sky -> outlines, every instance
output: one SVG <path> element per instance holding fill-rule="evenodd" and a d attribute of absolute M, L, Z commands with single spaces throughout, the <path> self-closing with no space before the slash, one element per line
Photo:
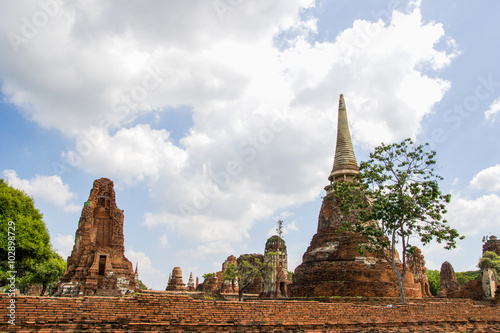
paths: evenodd
<path fill-rule="evenodd" d="M 317 220 L 334 157 L 339 94 L 344 94 L 357 162 L 365 161 L 374 147 L 411 137 L 419 144 L 428 143 L 436 151 L 442 191 L 453 195 L 445 218 L 465 237 L 452 251 L 443 250 L 443 245 L 432 243 L 422 248 L 429 269 L 437 269 L 448 260 L 457 271 L 475 270 L 481 251 L 483 235 L 500 235 L 500 47 L 498 41 L 500 2 L 492 0 L 478 2 L 454 1 L 265 0 L 73 1 L 56 0 L 22 1 L 0 0 L 0 143 L 0 177 L 32 196 L 50 232 L 52 244 L 64 258 L 71 253 L 80 214 L 95 179 L 106 177 L 114 181 L 118 208 L 124 209 L 125 256 L 135 265 L 139 263 L 139 278 L 151 289 L 164 290 L 173 267 L 181 266 L 186 283 L 191 272 L 202 281 L 202 274 L 218 271 L 227 256 L 263 252 L 267 238 L 274 234 L 279 219 L 284 220 L 284 238 L 288 247 L 289 271 L 299 265 L 317 227 Z"/>

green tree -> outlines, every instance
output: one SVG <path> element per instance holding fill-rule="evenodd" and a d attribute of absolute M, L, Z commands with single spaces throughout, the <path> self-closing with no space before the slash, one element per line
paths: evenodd
<path fill-rule="evenodd" d="M 140 280 L 138 281 L 139 283 L 139 289 L 142 290 L 148 290 L 147 286 Z"/>
<path fill-rule="evenodd" d="M 488 251 L 484 251 L 483 255 L 478 264 L 478 267 L 483 270 L 486 269 L 492 269 L 495 273 L 495 274 L 498 279 L 498 275 L 500 272 L 500 256 L 495 253 L 496 252 Z"/>
<path fill-rule="evenodd" d="M 267 278 L 270 274 L 273 268 L 272 262 L 266 262 L 249 255 L 244 255 L 238 262 L 238 266 L 231 262 L 223 273 L 223 281 L 238 281 L 239 293 L 239 301 L 243 301 L 243 296 L 244 292 L 256 278 Z M 273 252 L 269 252 L 268 255 L 272 257 L 277 254 Z"/>
<path fill-rule="evenodd" d="M 53 283 L 54 285 L 64 273 L 66 269 L 66 262 L 60 255 L 55 252 L 53 252 L 52 256 L 49 260 L 41 262 L 35 264 L 34 270 L 28 276 L 28 283 L 41 284 L 42 286 L 41 296 L 43 296 L 47 290 L 48 287 L 52 287 Z"/>
<path fill-rule="evenodd" d="M 426 270 L 426 272 L 428 279 L 430 287 L 430 291 L 433 296 L 437 296 L 437 294 L 441 291 L 440 274 L 439 270 Z"/>
<path fill-rule="evenodd" d="M 8 284 L 8 279 L 11 275 L 9 272 L 15 271 L 16 281 L 16 285 L 22 293 L 33 279 L 40 281 L 40 276 L 45 275 L 49 280 L 53 279 L 52 275 L 46 273 L 53 270 L 57 265 L 54 258 L 55 255 L 50 242 L 50 237 L 46 226 L 43 220 L 43 215 L 35 208 L 33 199 L 24 192 L 10 186 L 2 179 L 0 179 L 0 285 L 4 285 Z M 10 254 L 10 258 L 15 258 L 13 265 L 8 260 Z M 38 269 L 42 271 L 35 275 Z M 52 283 L 48 280 L 47 284 Z"/>
<path fill-rule="evenodd" d="M 456 248 L 456 239 L 460 237 L 457 231 L 449 226 L 443 216 L 446 212 L 446 205 L 450 200 L 450 195 L 441 193 L 437 182 L 443 178 L 435 173 L 436 169 L 435 151 L 427 151 L 427 145 L 415 145 L 410 138 L 398 143 L 388 145 L 382 144 L 375 148 L 368 161 L 360 163 L 360 172 L 353 183 L 345 182 L 333 184 L 336 198 L 342 198 L 340 205 L 343 213 L 351 215 L 350 222 L 346 222 L 343 229 L 358 232 L 366 238 L 367 242 L 359 246 L 360 251 L 379 251 L 392 267 L 398 279 L 400 300 L 405 303 L 403 280 L 407 271 L 406 258 L 412 252 L 411 237 L 417 237 L 424 245 L 435 239 L 439 243 L 446 242 L 446 249 Z M 397 248 L 401 251 L 401 265 L 398 264 Z"/>
<path fill-rule="evenodd" d="M 462 286 L 469 282 L 469 281 L 478 279 L 479 278 L 481 274 L 480 271 L 467 271 L 465 272 L 456 272 L 456 279 L 460 286 Z"/>

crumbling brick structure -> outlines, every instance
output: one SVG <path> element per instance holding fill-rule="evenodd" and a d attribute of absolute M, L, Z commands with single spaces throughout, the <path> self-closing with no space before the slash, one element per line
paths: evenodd
<path fill-rule="evenodd" d="M 344 98 L 340 94 L 338 117 L 337 141 L 333 168 L 329 177 L 330 185 L 325 187 L 326 193 L 320 212 L 318 220 L 318 229 L 303 257 L 302 264 L 296 268 L 290 288 L 291 295 L 299 297 L 310 296 L 357 296 L 394 297 L 398 296 L 398 279 L 392 267 L 385 260 L 382 253 L 376 251 L 360 254 L 357 248 L 358 244 L 367 242 L 360 234 L 340 229 L 347 222 L 352 222 L 351 218 L 341 213 L 339 205 L 341 198 L 335 197 L 332 188 L 333 182 L 350 182 L 359 171 L 354 153 L 350 135 Z M 407 272 L 404 279 L 405 293 L 406 297 L 421 297 L 420 284 L 414 282 L 412 272 Z"/>
<path fill-rule="evenodd" d="M 482 250 L 483 254 L 487 251 L 494 252 L 498 255 L 500 256 L 500 241 L 496 236 L 492 235 L 493 236 L 489 236 L 487 240 L 483 245 L 483 249 Z"/>
<path fill-rule="evenodd" d="M 166 288 L 167 291 L 186 291 L 186 286 L 183 281 L 182 273 L 182 269 L 179 267 L 174 267 L 174 268 L 169 279 L 168 284 Z"/>
<path fill-rule="evenodd" d="M 424 297 L 432 297 L 430 290 L 430 286 L 426 272 L 425 261 L 420 249 L 416 247 L 413 247 L 413 254 L 409 255 L 407 259 L 407 263 L 409 271 L 413 274 L 415 283 L 419 283 L 421 287 L 422 295 Z"/>
<path fill-rule="evenodd" d="M 198 291 L 208 292 L 233 293 L 238 293 L 238 283 L 236 280 L 230 281 L 223 281 L 223 275 L 229 265 L 230 264 L 237 265 L 237 258 L 231 254 L 223 263 L 221 271 L 216 272 L 211 276 L 206 278 L 197 288 Z"/>
<path fill-rule="evenodd" d="M 102 178 L 94 181 L 88 201 L 84 204 L 75 237 L 75 243 L 71 254 L 67 260 L 67 269 L 59 284 L 55 286 L 53 294 L 57 296 L 89 296 L 93 295 L 116 296 L 129 294 L 136 291 L 136 283 L 132 263 L 124 256 L 124 237 L 123 233 L 124 213 L 116 205 L 114 185 L 110 179 Z"/>
<path fill-rule="evenodd" d="M 450 295 L 459 291 L 460 290 L 460 286 L 458 283 L 453 267 L 449 262 L 445 261 L 441 266 L 440 273 L 440 278 L 441 290 L 438 294 L 438 297 L 450 297 Z"/>
<path fill-rule="evenodd" d="M 285 242 L 281 237 L 275 235 L 269 238 L 266 243 L 264 254 L 264 261 L 267 263 L 271 263 L 273 268 L 269 277 L 265 278 L 263 282 L 260 294 L 260 298 L 280 298 L 288 296 L 288 286 L 290 282 L 288 278 L 288 265 L 287 250 Z M 276 255 L 271 256 L 271 252 Z"/>

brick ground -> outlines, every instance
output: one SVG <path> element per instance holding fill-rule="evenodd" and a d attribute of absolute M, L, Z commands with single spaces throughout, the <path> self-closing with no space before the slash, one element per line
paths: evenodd
<path fill-rule="evenodd" d="M 346 303 L 331 303 L 312 301 L 283 300 L 239 302 L 198 300 L 189 296 L 174 294 L 141 293 L 130 297 L 95 297 L 65 298 L 21 296 L 16 299 L 16 326 L 8 325 L 7 308 L 10 300 L 5 293 L 0 295 L 0 323 L 2 331 L 16 330 L 33 331 L 73 331 L 92 330 L 121 332 L 126 331 L 214 332 L 500 332 L 500 306 L 475 305 L 469 300 L 431 301 L 402 305 L 373 305 Z"/>

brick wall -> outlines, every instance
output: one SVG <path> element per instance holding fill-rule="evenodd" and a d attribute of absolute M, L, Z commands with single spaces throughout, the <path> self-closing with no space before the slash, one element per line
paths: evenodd
<path fill-rule="evenodd" d="M 476 306 L 469 300 L 457 300 L 415 303 L 402 306 L 372 305 L 345 303 L 329 303 L 313 301 L 284 300 L 239 302 L 200 300 L 186 295 L 149 293 L 141 293 L 128 297 L 95 297 L 65 298 L 21 296 L 16 299 L 16 326 L 7 324 L 7 307 L 10 301 L 6 294 L 0 295 L 0 322 L 1 330 L 62 330 L 76 331 L 88 329 L 122 331 L 145 331 L 149 330 L 214 332 L 218 331 L 237 332 L 294 332 L 298 331 L 321 332 L 349 331 L 354 332 L 414 332 L 437 331 L 500 332 L 500 306 Z"/>

